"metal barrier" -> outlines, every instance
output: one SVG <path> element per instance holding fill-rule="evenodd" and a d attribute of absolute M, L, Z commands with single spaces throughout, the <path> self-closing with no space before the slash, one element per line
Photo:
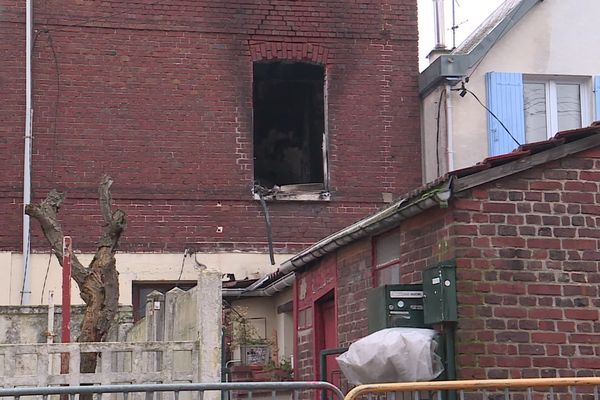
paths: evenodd
<path fill-rule="evenodd" d="M 232 398 L 277 400 L 282 392 L 286 398 L 299 399 L 301 395 L 305 398 L 315 399 L 315 393 L 309 397 L 302 394 L 308 391 L 329 391 L 335 396 L 335 400 L 343 400 L 344 395 L 338 388 L 326 382 L 230 382 L 219 383 L 143 384 L 117 385 L 77 386 L 47 387 L 29 387 L 0 389 L 0 397 L 11 397 L 16 400 L 26 396 L 36 396 L 44 400 L 48 400 L 48 396 L 61 395 L 68 395 L 69 400 L 77 400 L 80 395 L 91 395 L 96 399 L 103 399 L 105 394 L 116 394 L 124 400 L 130 400 L 130 394 L 142 394 L 144 399 L 154 399 L 156 394 L 160 399 L 162 394 L 172 394 L 164 397 L 179 400 L 181 395 L 191 399 L 206 400 L 210 397 L 215 399 L 220 398 L 215 392 L 227 393 Z M 216 394 L 212 396 L 205 396 L 205 391 L 207 395 Z"/>
<path fill-rule="evenodd" d="M 336 348 L 324 349 L 320 351 L 319 356 L 319 377 L 320 381 L 326 381 L 331 383 L 337 385 L 338 388 L 344 392 L 348 390 L 347 381 L 343 377 L 343 375 L 339 369 L 328 371 L 327 356 L 334 355 L 338 355 L 348 351 L 348 347 L 342 347 Z M 321 395 L 321 400 L 325 400 L 327 399 L 325 391 Z M 336 376 L 339 379 L 335 379 Z M 328 377 L 328 372 L 330 373 Z"/>
<path fill-rule="evenodd" d="M 571 378 L 504 379 L 488 380 L 466 380 L 375 384 L 361 385 L 354 388 L 345 396 L 345 400 L 367 399 L 414 400 L 445 400 L 449 394 L 453 395 L 458 394 L 459 400 L 561 400 L 566 399 L 573 400 L 584 399 L 600 400 L 599 395 L 600 377 Z"/>

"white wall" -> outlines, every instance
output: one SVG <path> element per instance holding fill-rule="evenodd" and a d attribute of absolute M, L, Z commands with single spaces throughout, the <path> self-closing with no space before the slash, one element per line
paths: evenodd
<path fill-rule="evenodd" d="M 500 72 L 519 72 L 528 74 L 593 76 L 600 75 L 600 53 L 597 49 L 600 42 L 600 31 L 597 27 L 597 20 L 600 13 L 600 0 L 545 0 L 534 7 L 496 43 L 473 72 L 467 87 L 486 103 L 485 73 L 493 71 Z M 473 165 L 488 156 L 487 131 L 487 117 L 486 112 L 471 95 L 460 97 L 457 92 L 452 92 L 453 117 L 452 122 L 455 169 Z M 426 152 L 436 152 L 431 139 L 435 133 L 436 104 L 439 93 L 431 92 L 423 101 L 423 129 Z M 426 163 L 425 179 L 429 181 L 436 176 L 431 163 Z"/>
<path fill-rule="evenodd" d="M 174 281 L 178 279 L 181 269 L 183 254 L 127 253 L 117 253 L 117 268 L 119 272 L 120 294 L 119 303 L 128 305 L 132 304 L 132 281 L 156 281 L 163 280 Z M 250 253 L 200 253 L 196 256 L 198 261 L 211 269 L 226 273 L 235 273 L 236 279 L 257 278 L 274 271 L 277 266 L 271 266 L 268 254 Z M 49 290 L 54 290 L 54 304 L 61 304 L 61 269 L 55 257 L 47 254 L 31 254 L 31 304 L 47 304 Z M 22 269 L 22 254 L 7 252 L 0 252 L 0 268 L 6 274 L 4 279 L 0 280 L 0 305 L 19 305 L 23 278 Z M 198 275 L 193 256 L 185 258 L 182 280 L 196 280 Z M 78 293 L 77 285 L 72 281 L 72 300 L 74 304 L 82 303 Z M 85 266 L 92 260 L 93 254 L 76 254 L 80 260 Z M 277 264 L 290 258 L 293 254 L 275 254 Z M 46 271 L 48 271 L 48 278 L 45 286 L 43 298 L 42 293 Z"/>
<path fill-rule="evenodd" d="M 446 93 L 442 93 L 445 87 L 441 86 L 432 91 L 429 95 L 422 100 L 421 121 L 422 131 L 423 161 L 424 182 L 430 182 L 448 170 L 448 163 L 449 149 L 447 144 L 446 111 Z M 438 132 L 437 122 L 438 118 L 438 106 L 440 111 L 439 116 L 440 120 Z"/>
<path fill-rule="evenodd" d="M 279 351 L 278 358 L 280 360 L 284 358 L 289 360 L 293 353 L 293 326 L 293 313 L 278 313 L 276 308 L 292 300 L 293 296 L 293 292 L 291 287 L 271 297 L 255 297 L 251 298 L 247 297 L 234 301 L 230 302 L 233 307 L 240 308 L 245 311 L 247 318 L 266 318 L 266 338 L 271 339 L 276 338 Z M 235 351 L 234 359 L 239 359 L 239 352 Z M 258 330 L 262 335 L 264 328 L 262 328 Z"/>
<path fill-rule="evenodd" d="M 288 312 L 284 313 L 278 313 L 276 314 L 278 342 L 280 355 L 279 353 L 280 359 L 284 358 L 288 360 L 293 356 L 294 348 L 293 349 L 294 329 L 293 312 Z M 293 301 L 293 291 L 291 287 L 286 290 L 278 294 L 274 299 L 275 306 L 278 307 L 287 303 Z"/>

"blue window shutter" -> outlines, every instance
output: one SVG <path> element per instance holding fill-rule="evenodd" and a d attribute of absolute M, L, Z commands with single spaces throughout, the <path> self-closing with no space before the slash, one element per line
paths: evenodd
<path fill-rule="evenodd" d="M 600 76 L 595 76 L 594 79 L 594 85 L 595 105 L 595 121 L 596 121 L 600 120 Z"/>
<path fill-rule="evenodd" d="M 522 73 L 508 73 L 490 72 L 486 74 L 487 96 L 488 107 L 509 130 L 516 140 L 522 145 L 525 141 L 524 106 Z M 488 122 L 488 132 L 489 154 L 491 156 L 507 153 L 515 149 L 518 146 L 498 121 L 489 112 L 487 118 Z"/>

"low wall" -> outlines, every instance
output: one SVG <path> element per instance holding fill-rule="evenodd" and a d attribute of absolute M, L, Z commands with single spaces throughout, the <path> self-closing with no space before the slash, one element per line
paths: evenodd
<path fill-rule="evenodd" d="M 200 358 L 200 342 L 183 341 L 179 342 L 109 343 L 32 344 L 28 345 L 0 345 L 0 387 L 47 386 L 66 385 L 75 386 L 83 384 L 125 384 L 199 382 L 200 376 L 199 362 Z M 79 368 L 81 353 L 99 353 L 97 373 L 79 374 Z M 69 374 L 60 374 L 61 354 L 68 354 Z"/>
<path fill-rule="evenodd" d="M 48 336 L 52 337 L 54 342 L 60 342 L 60 335 L 62 323 L 62 309 L 59 305 L 54 307 L 54 327 L 49 332 L 48 325 L 48 306 L 0 306 L 0 344 L 23 344 L 46 343 Z M 125 339 L 126 333 L 133 325 L 132 306 L 119 306 L 118 324 L 108 333 L 108 341 L 121 341 Z M 72 340 L 76 339 L 80 332 L 80 325 L 84 312 L 85 306 L 81 305 L 72 306 L 71 317 L 71 334 Z"/>
<path fill-rule="evenodd" d="M 160 382 L 164 383 L 189 382 L 221 382 L 221 328 L 222 322 L 221 301 L 221 274 L 216 271 L 201 271 L 198 275 L 196 287 L 187 292 L 176 288 L 165 295 L 153 291 L 148 297 L 146 307 L 146 317 L 132 326 L 132 306 L 121 307 L 118 322 L 108 336 L 114 343 L 100 343 L 44 344 L 50 335 L 56 343 L 60 339 L 61 318 L 61 307 L 54 307 L 54 329 L 48 330 L 48 306 L 0 306 L 0 383 L 6 387 L 16 386 L 95 383 L 100 384 Z M 79 361 L 81 352 L 94 352 L 101 353 L 96 374 L 79 374 Z M 84 310 L 84 306 L 73 306 L 71 327 L 73 341 L 77 337 Z M 59 375 L 60 353 L 69 353 L 71 361 L 70 375 Z"/>
<path fill-rule="evenodd" d="M 127 342 L 166 341 L 199 341 L 202 354 L 199 382 L 219 382 L 221 378 L 221 343 L 222 311 L 221 274 L 217 271 L 202 271 L 198 274 L 197 286 L 187 291 L 175 288 L 165 294 L 153 290 L 147 297 L 145 317 L 137 322 L 127 333 L 126 338 Z M 176 356 L 176 362 L 181 361 Z"/>

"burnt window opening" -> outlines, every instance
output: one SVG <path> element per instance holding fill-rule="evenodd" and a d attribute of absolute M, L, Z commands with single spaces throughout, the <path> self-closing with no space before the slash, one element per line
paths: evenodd
<path fill-rule="evenodd" d="M 254 63 L 253 73 L 254 175 L 257 184 L 267 188 L 288 185 L 305 185 L 325 189 L 324 138 L 325 127 L 324 108 L 324 67 L 317 65 L 299 62 L 276 61 Z"/>

